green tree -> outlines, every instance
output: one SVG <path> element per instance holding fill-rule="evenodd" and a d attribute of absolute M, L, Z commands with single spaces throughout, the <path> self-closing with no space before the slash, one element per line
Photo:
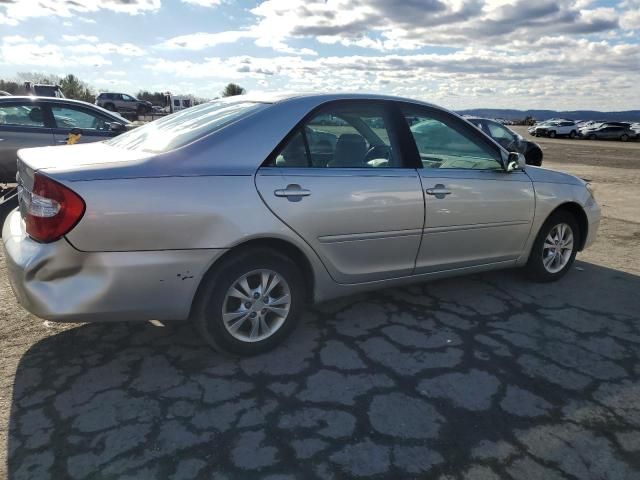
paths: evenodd
<path fill-rule="evenodd" d="M 245 89 L 239 85 L 234 83 L 229 83 L 220 94 L 224 97 L 227 97 L 239 95 L 246 93 Z"/>
<path fill-rule="evenodd" d="M 64 95 L 68 98 L 90 102 L 94 100 L 95 95 L 89 86 L 84 82 L 80 80 L 73 74 L 69 74 L 60 80 L 59 84 Z"/>

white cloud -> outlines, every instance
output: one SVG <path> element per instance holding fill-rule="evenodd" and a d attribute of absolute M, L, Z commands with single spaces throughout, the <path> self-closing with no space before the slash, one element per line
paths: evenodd
<path fill-rule="evenodd" d="M 611 45 L 606 42 L 593 42 L 560 36 L 548 41 L 541 40 L 535 45 L 511 51 L 480 47 L 472 47 L 445 54 L 400 54 L 372 56 L 353 55 L 312 58 L 297 56 L 283 56 L 272 58 L 241 56 L 224 59 L 213 57 L 198 61 L 174 61 L 152 58 L 144 68 L 161 75 L 178 72 L 179 77 L 185 79 L 211 79 L 215 81 L 251 81 L 263 88 L 268 84 L 272 89 L 282 84 L 288 89 L 323 91 L 374 91 L 421 98 L 460 107 L 485 105 L 489 102 L 497 106 L 536 106 L 553 101 L 553 106 L 559 108 L 598 107 L 609 108 L 614 105 L 626 106 L 628 91 L 624 85 L 640 82 L 640 72 L 634 67 L 640 63 L 640 51 L 633 45 Z"/>
<path fill-rule="evenodd" d="M 61 38 L 66 42 L 84 42 L 95 43 L 98 41 L 98 37 L 90 35 L 69 35 L 63 34 Z"/>
<path fill-rule="evenodd" d="M 14 2 L 0 3 L 0 23 L 15 25 L 28 18 L 49 16 L 70 17 L 79 13 L 91 13 L 106 10 L 134 15 L 157 10 L 161 7 L 161 0 L 85 0 L 79 1 L 57 0 L 20 0 Z M 89 19 L 82 19 L 93 24 L 96 21 Z"/>
<path fill-rule="evenodd" d="M 200 6 L 205 7 L 215 7 L 219 6 L 222 2 L 222 0 L 180 0 L 184 3 Z"/>

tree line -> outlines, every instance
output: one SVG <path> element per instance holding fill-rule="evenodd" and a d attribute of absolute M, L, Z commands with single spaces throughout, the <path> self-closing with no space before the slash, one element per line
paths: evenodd
<path fill-rule="evenodd" d="M 27 95 L 28 92 L 25 86 L 25 82 L 30 82 L 34 84 L 40 84 L 59 85 L 63 94 L 67 98 L 93 103 L 97 94 L 96 90 L 88 84 L 72 74 L 61 76 L 51 74 L 28 72 L 19 72 L 16 76 L 16 80 L 8 80 L 0 79 L 0 91 L 4 91 L 12 95 Z M 146 90 L 139 90 L 136 96 L 139 100 L 148 101 L 156 105 L 164 105 L 165 99 L 165 93 L 157 91 L 153 92 Z M 219 95 L 225 97 L 244 94 L 247 91 L 242 87 L 234 83 L 229 83 Z M 202 103 L 209 100 L 205 98 L 195 97 L 191 95 L 194 99 L 195 103 Z"/>

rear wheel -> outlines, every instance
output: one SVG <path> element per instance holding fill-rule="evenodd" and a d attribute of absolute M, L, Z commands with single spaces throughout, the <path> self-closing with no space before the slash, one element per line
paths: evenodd
<path fill-rule="evenodd" d="M 628 141 L 629 138 L 627 134 L 623 134 L 620 138 L 620 140 L 624 142 Z"/>
<path fill-rule="evenodd" d="M 551 215 L 543 225 L 538 234 L 532 248 L 528 262 L 525 268 L 529 277 L 535 281 L 542 282 L 554 281 L 564 276 L 574 262 L 580 240 L 580 231 L 576 220 L 573 215 L 565 211 L 558 211 Z"/>
<path fill-rule="evenodd" d="M 550 131 L 548 134 L 549 137 L 551 138 L 555 138 L 556 136 L 556 132 L 554 131 Z"/>
<path fill-rule="evenodd" d="M 598 137 L 594 134 L 590 134 L 588 137 L 589 140 L 596 140 L 597 138 Z"/>
<path fill-rule="evenodd" d="M 542 162 L 543 155 L 542 151 L 537 148 L 532 148 L 527 152 L 525 156 L 527 165 L 541 166 Z"/>
<path fill-rule="evenodd" d="M 577 134 L 578 133 L 574 130 L 572 130 L 569 135 L 572 139 L 576 138 Z"/>
<path fill-rule="evenodd" d="M 110 111 L 116 111 L 115 106 L 113 103 L 105 103 L 104 108 Z"/>
<path fill-rule="evenodd" d="M 217 350 L 242 355 L 255 355 L 272 349 L 285 339 L 294 329 L 304 303 L 305 291 L 303 277 L 295 263 L 287 257 L 269 249 L 251 249 L 225 260 L 204 283 L 194 306 L 192 317 L 199 332 L 208 344 Z"/>
<path fill-rule="evenodd" d="M 148 107 L 147 107 L 143 105 L 138 105 L 137 110 L 137 115 L 139 116 L 143 116 L 147 114 L 149 110 Z"/>

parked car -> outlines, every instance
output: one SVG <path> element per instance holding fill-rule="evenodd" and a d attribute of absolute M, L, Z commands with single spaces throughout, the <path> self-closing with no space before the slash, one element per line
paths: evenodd
<path fill-rule="evenodd" d="M 528 131 L 535 136 L 546 136 L 554 139 L 557 136 L 564 136 L 572 138 L 576 138 L 578 135 L 578 128 L 575 122 L 568 120 L 563 120 L 559 121 L 551 121 L 535 126 Z"/>
<path fill-rule="evenodd" d="M 509 152 L 515 152 L 522 153 L 525 157 L 526 163 L 530 165 L 541 166 L 543 158 L 543 153 L 541 147 L 537 144 L 527 140 L 517 133 L 496 121 L 488 119 L 475 117 L 466 117 L 467 120 L 493 139 Z"/>
<path fill-rule="evenodd" d="M 634 139 L 638 136 L 637 132 L 632 129 L 630 124 L 619 122 L 609 122 L 594 127 L 581 130 L 580 134 L 584 138 L 591 140 L 599 139 L 600 140 L 620 140 L 624 142 L 630 139 Z"/>
<path fill-rule="evenodd" d="M 70 132 L 74 130 L 81 135 L 78 142 L 82 143 L 98 141 L 110 138 L 123 132 L 129 127 L 130 122 L 117 114 L 81 101 L 48 97 L 18 96 L 0 97 L 0 183 L 8 183 L 15 182 L 17 169 L 16 161 L 18 149 L 22 148 L 65 144 Z"/>
<path fill-rule="evenodd" d="M 139 100 L 133 96 L 121 93 L 116 93 L 102 92 L 96 97 L 95 104 L 106 109 L 114 112 L 127 113 L 134 113 L 139 116 L 145 115 L 153 111 L 153 106 L 151 102 Z"/>
<path fill-rule="evenodd" d="M 323 301 L 362 291 L 499 268 L 522 267 L 535 281 L 559 280 L 571 267 L 577 252 L 589 246 L 595 238 L 601 212 L 585 181 L 567 174 L 525 165 L 523 154 L 511 153 L 456 114 L 420 101 L 373 95 L 319 94 L 312 95 L 244 96 L 213 101 L 164 117 L 102 143 L 19 150 L 20 209 L 11 213 L 3 226 L 3 242 L 9 278 L 19 302 L 34 315 L 55 321 L 161 320 L 193 320 L 204 341 L 221 350 L 252 355 L 275 347 L 294 329 L 305 303 Z M 306 129 L 339 135 L 332 150 L 311 148 Z M 342 119 L 344 127 L 322 126 L 326 114 Z M 438 138 L 432 138 L 433 126 L 419 130 L 416 125 L 439 122 Z M 384 127 L 373 130 L 367 123 L 379 119 Z M 410 130 L 406 118 L 418 118 Z"/>
<path fill-rule="evenodd" d="M 28 81 L 24 83 L 24 86 L 27 94 L 33 96 L 44 97 L 65 98 L 60 85 L 46 84 L 35 84 Z"/>

